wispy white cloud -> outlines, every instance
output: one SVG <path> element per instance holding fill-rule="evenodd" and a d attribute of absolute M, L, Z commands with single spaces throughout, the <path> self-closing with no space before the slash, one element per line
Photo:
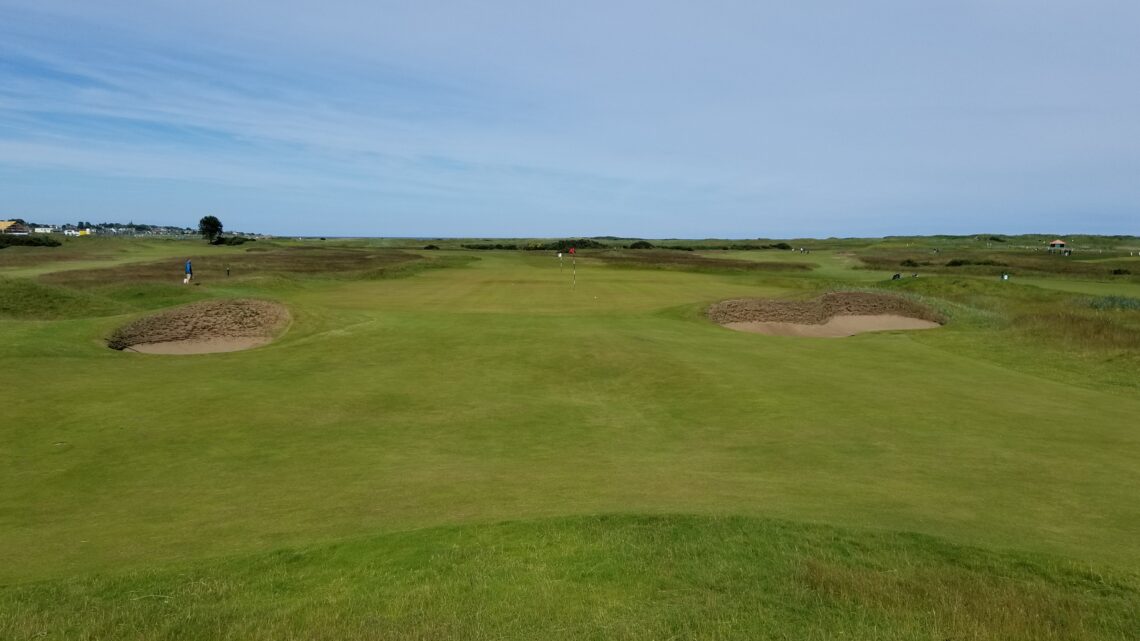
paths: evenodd
<path fill-rule="evenodd" d="M 1140 88 L 1120 80 L 1140 62 L 1125 25 L 1140 9 L 1107 1 L 1100 14 L 1077 7 L 973 3 L 922 9 L 903 2 L 825 3 L 813 9 L 726 1 L 696 8 L 657 3 L 576 4 L 556 9 L 520 2 L 459 2 L 436 6 L 293 1 L 271 3 L 0 0 L 0 165 L 12 170 L 101 177 L 97 185 L 149 178 L 157 195 L 174 180 L 211 190 L 242 189 L 265 210 L 303 212 L 295 203 L 329 202 L 344 216 L 342 233 L 555 233 L 572 213 L 583 231 L 657 235 L 849 233 L 968 230 L 996 223 L 1028 230 L 1046 217 L 1086 224 L 1099 210 L 1104 232 L 1140 203 L 1140 127 L 1135 118 Z M 292 232 L 308 222 L 250 212 L 247 225 Z M 35 215 L 36 191 L 28 187 L 14 203 Z"/>

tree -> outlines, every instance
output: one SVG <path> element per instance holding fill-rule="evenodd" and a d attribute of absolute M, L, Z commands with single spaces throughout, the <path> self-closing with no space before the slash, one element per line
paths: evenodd
<path fill-rule="evenodd" d="M 199 223 L 198 231 L 201 236 L 213 244 L 222 234 L 223 230 L 223 226 L 220 220 L 211 214 L 202 218 Z"/>

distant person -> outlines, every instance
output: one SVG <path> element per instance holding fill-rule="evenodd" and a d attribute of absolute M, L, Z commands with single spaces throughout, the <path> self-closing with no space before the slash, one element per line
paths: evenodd
<path fill-rule="evenodd" d="M 184 284 L 188 284 L 192 280 L 193 276 L 192 269 L 192 264 L 191 259 L 187 259 L 185 263 L 185 273 Z"/>

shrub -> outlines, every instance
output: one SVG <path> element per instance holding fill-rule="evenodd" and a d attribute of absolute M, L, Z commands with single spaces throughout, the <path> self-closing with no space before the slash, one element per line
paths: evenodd
<path fill-rule="evenodd" d="M 918 263 L 911 259 L 906 259 L 900 263 L 901 266 L 906 267 L 919 267 Z"/>
<path fill-rule="evenodd" d="M 432 244 L 428 244 L 430 245 L 427 245 L 422 249 L 427 250 L 439 250 L 440 248 L 439 246 Z"/>
<path fill-rule="evenodd" d="M 1112 270 L 1112 275 L 1127 275 L 1131 274 L 1130 270 L 1122 268 L 1117 268 Z"/>
<path fill-rule="evenodd" d="M 23 236 L 0 234 L 0 249 L 10 246 L 32 246 L 57 247 L 61 245 L 60 241 L 48 235 L 40 234 Z"/>
<path fill-rule="evenodd" d="M 600 249 L 608 247 L 605 244 L 591 239 L 565 239 L 546 244 L 546 249 L 551 250 L 565 251 L 571 248 L 582 249 Z"/>
<path fill-rule="evenodd" d="M 478 250 L 514 250 L 518 249 L 518 246 L 514 244 L 506 244 L 498 243 L 494 244 L 486 243 L 480 244 L 463 244 L 462 247 L 467 249 Z"/>
<path fill-rule="evenodd" d="M 964 259 L 952 259 L 946 263 L 946 267 L 954 267 L 974 265 L 979 266 L 999 266 L 1004 267 L 1009 266 L 1005 263 L 989 260 L 979 260 L 975 261 Z"/>
<path fill-rule="evenodd" d="M 639 240 L 629 245 L 629 249 L 653 249 L 655 246 L 651 243 L 647 241 L 643 240 Z"/>
<path fill-rule="evenodd" d="M 784 250 L 791 250 L 792 246 L 785 242 L 782 242 L 771 245 L 774 248 Z"/>
<path fill-rule="evenodd" d="M 257 239 L 240 236 L 235 236 L 225 237 L 219 236 L 210 243 L 214 245 L 235 246 L 241 245 L 247 242 L 253 242 Z"/>
<path fill-rule="evenodd" d="M 526 246 L 524 249 L 529 250 L 566 251 L 571 248 L 582 249 L 603 249 L 608 246 L 593 239 L 563 239 L 546 243 L 540 243 Z"/>

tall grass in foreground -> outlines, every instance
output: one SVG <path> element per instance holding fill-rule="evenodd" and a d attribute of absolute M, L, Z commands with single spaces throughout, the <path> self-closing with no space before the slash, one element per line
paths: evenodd
<path fill-rule="evenodd" d="M 1059 311 L 1050 313 L 1030 313 L 1016 319 L 1018 325 L 1047 339 L 1063 344 L 1071 350 L 1094 349 L 1136 349 L 1140 344 L 1140 329 L 1120 323 L 1113 319 L 1097 315 L 1088 315 L 1067 311 Z"/>
<path fill-rule="evenodd" d="M 1129 639 L 1140 627 L 1140 577 L 1102 574 L 1048 559 L 982 551 L 919 535 L 881 534 L 746 518 L 611 516 L 420 530 L 337 544 L 119 575 L 84 577 L 0 588 L 0 638 L 9 639 L 673 639 L 967 639 L 978 640 Z"/>
<path fill-rule="evenodd" d="M 1123 296 L 1103 296 L 1094 298 L 1089 301 L 1089 306 L 1098 310 L 1115 310 L 1140 311 L 1140 299 Z"/>

